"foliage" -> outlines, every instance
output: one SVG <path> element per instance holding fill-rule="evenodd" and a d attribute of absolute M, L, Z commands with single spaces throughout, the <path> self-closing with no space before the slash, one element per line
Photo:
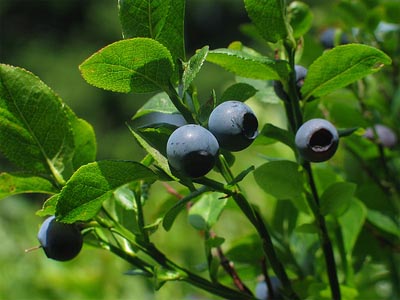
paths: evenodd
<path fill-rule="evenodd" d="M 268 286 L 275 275 L 282 284 L 281 295 L 286 299 L 365 299 L 370 284 L 385 283 L 391 288 L 383 299 L 399 298 L 399 243 L 400 183 L 396 175 L 399 171 L 399 145 L 387 149 L 376 139 L 363 138 L 364 129 L 383 122 L 399 134 L 399 57 L 400 41 L 389 37 L 400 32 L 392 13 L 398 6 L 395 1 L 340 1 L 339 7 L 346 17 L 342 30 L 352 29 L 352 43 L 326 50 L 312 61 L 300 93 L 296 85 L 294 66 L 309 52 L 304 37 L 312 28 L 312 9 L 304 3 L 295 0 L 288 5 L 282 0 L 245 0 L 244 5 L 251 22 L 242 29 L 258 41 L 253 48 L 235 40 L 226 48 L 211 49 L 206 45 L 186 59 L 183 31 L 185 0 L 155 1 L 136 1 L 120 0 L 118 6 L 124 39 L 105 46 L 79 65 L 82 76 L 90 85 L 114 92 L 127 93 L 154 93 L 127 125 L 132 136 L 147 154 L 140 161 L 112 160 L 96 160 L 97 142 L 92 125 L 78 117 L 54 91 L 28 70 L 5 64 L 0 64 L 0 151 L 17 170 L 0 173 L 0 197 L 4 198 L 18 194 L 35 193 L 50 195 L 38 215 L 55 215 L 60 222 L 80 224 L 87 244 L 113 253 L 133 265 L 129 274 L 152 278 L 156 290 L 169 281 L 182 281 L 226 299 L 255 299 L 252 289 L 258 274 L 262 274 Z M 273 80 L 281 82 L 288 98 L 274 103 L 284 109 L 287 124 L 284 128 L 265 121 L 254 146 L 246 150 L 260 152 L 271 144 L 287 145 L 291 156 L 261 157 L 262 161 L 239 161 L 240 154 L 221 151 L 213 171 L 205 177 L 189 178 L 170 169 L 165 151 L 167 139 L 181 123 L 195 123 L 206 127 L 209 114 L 220 103 L 229 100 L 247 101 L 253 105 L 264 105 Z M 311 164 L 301 158 L 294 144 L 294 135 L 305 120 L 319 117 L 327 118 L 340 129 L 340 150 L 331 161 L 320 164 Z M 172 235 L 177 219 L 187 209 L 189 223 L 202 237 L 204 253 L 203 268 L 183 265 L 165 253 L 153 237 L 162 230 Z M 225 89 L 220 97 L 214 91 L 206 102 L 197 93 L 196 78 L 207 63 L 215 64 L 234 74 L 236 82 Z M 178 202 L 158 205 L 158 212 L 150 218 L 147 210 L 153 197 L 147 193 L 161 184 Z M 227 228 L 217 227 L 226 215 L 236 216 L 252 233 L 237 232 L 233 241 Z M 264 199 L 274 199 L 276 204 L 272 216 L 266 217 L 263 205 Z M 356 14 L 372 8 L 365 22 Z"/>

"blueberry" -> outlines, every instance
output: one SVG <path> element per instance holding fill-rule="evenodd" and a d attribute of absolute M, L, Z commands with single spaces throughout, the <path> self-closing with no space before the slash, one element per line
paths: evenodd
<path fill-rule="evenodd" d="M 381 124 L 378 124 L 374 125 L 375 132 L 372 127 L 367 128 L 364 137 L 369 139 L 371 140 L 375 140 L 375 134 L 376 131 L 376 139 L 382 146 L 390 148 L 394 147 L 397 143 L 397 137 L 393 130 L 386 126 Z"/>
<path fill-rule="evenodd" d="M 334 47 L 335 45 L 335 37 L 337 29 L 333 28 L 328 28 L 324 31 L 323 31 L 319 38 L 320 42 L 325 49 L 330 49 Z M 337 42 L 341 45 L 350 43 L 349 42 L 347 35 L 343 33 L 340 33 L 340 40 Z"/>
<path fill-rule="evenodd" d="M 295 65 L 296 80 L 297 92 L 300 99 L 302 98 L 301 95 L 300 90 L 303 85 L 304 85 L 304 81 L 308 71 L 306 68 L 300 65 Z M 286 92 L 284 90 L 282 83 L 279 81 L 274 81 L 274 90 L 277 96 L 281 99 L 286 101 L 288 100 L 288 96 Z"/>
<path fill-rule="evenodd" d="M 266 300 L 281 299 L 281 298 L 279 291 L 280 287 L 281 289 L 281 284 L 278 278 L 276 277 L 272 277 L 270 278 L 273 291 L 273 299 L 271 296 L 269 292 L 268 286 L 264 280 L 257 283 L 257 285 L 255 291 L 256 298 L 262 300 Z"/>
<path fill-rule="evenodd" d="M 66 261 L 72 259 L 78 255 L 82 248 L 83 242 L 83 238 L 81 232 L 75 224 L 69 224 L 63 223 L 56 221 L 55 217 L 51 216 L 46 219 L 41 226 L 38 234 L 38 238 L 42 248 L 43 248 L 46 255 L 49 258 L 60 261 Z"/>
<path fill-rule="evenodd" d="M 254 141 L 258 134 L 258 121 L 254 113 L 249 106 L 239 101 L 226 101 L 217 106 L 210 114 L 208 125 L 209 129 L 212 133 L 216 137 L 221 148 L 231 151 L 239 151 L 245 149 Z"/>
<path fill-rule="evenodd" d="M 176 170 L 181 172 L 186 175 L 195 178 L 203 176 L 211 170 L 215 164 L 219 149 L 219 145 L 218 142 L 212 133 L 199 125 L 189 124 L 178 128 L 172 133 L 167 142 L 167 156 L 169 164 Z"/>
<path fill-rule="evenodd" d="M 311 119 L 303 124 L 298 130 L 295 137 L 295 144 L 301 156 L 306 160 L 313 162 L 322 162 L 331 158 L 335 153 L 338 147 L 339 137 L 338 132 L 334 126 L 329 122 L 323 119 Z"/>

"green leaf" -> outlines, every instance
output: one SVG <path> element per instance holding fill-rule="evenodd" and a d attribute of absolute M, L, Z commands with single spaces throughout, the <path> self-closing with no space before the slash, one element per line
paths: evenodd
<path fill-rule="evenodd" d="M 163 219 L 163 226 L 166 231 L 170 230 L 176 218 L 179 214 L 181 211 L 185 209 L 188 202 L 193 200 L 209 190 L 207 187 L 202 187 L 186 196 L 183 198 L 169 209 L 165 215 Z"/>
<path fill-rule="evenodd" d="M 150 145 L 142 136 L 131 127 L 129 127 L 130 131 L 136 140 L 139 144 L 146 152 L 152 156 L 154 160 L 161 169 L 172 178 L 176 179 L 176 177 L 172 174 L 170 169 L 169 166 L 167 158 L 158 150 Z"/>
<path fill-rule="evenodd" d="M 141 1 L 131 0 L 119 0 L 119 16 L 122 28 L 124 38 L 146 37 L 151 38 L 156 40 L 168 48 L 172 55 L 174 62 L 179 58 L 185 60 L 184 33 L 184 24 L 185 0 L 145 0 Z"/>
<path fill-rule="evenodd" d="M 218 193 L 206 193 L 190 208 L 189 213 L 189 223 L 195 228 L 199 230 L 209 230 L 218 220 L 221 214 L 227 203 L 227 199 L 225 198 L 221 199 L 222 195 Z"/>
<path fill-rule="evenodd" d="M 287 130 L 278 127 L 268 123 L 269 124 L 265 124 L 255 142 L 256 144 L 261 145 L 270 144 L 269 140 L 271 139 L 275 141 L 278 141 L 288 146 L 292 149 L 296 151 L 295 149 L 296 149 L 294 142 L 294 135 L 290 132 Z"/>
<path fill-rule="evenodd" d="M 257 92 L 257 91 L 252 85 L 245 83 L 236 83 L 227 88 L 223 93 L 221 97 L 218 101 L 218 103 L 222 103 L 222 102 L 231 100 L 240 101 L 244 102 L 245 101 L 254 96 Z"/>
<path fill-rule="evenodd" d="M 368 75 L 379 71 L 383 66 L 391 64 L 391 59 L 386 54 L 379 50 L 370 46 L 359 44 L 349 44 L 335 47 L 327 51 L 312 63 L 308 70 L 307 76 L 301 91 L 304 99 L 308 99 L 313 96 L 318 97 L 325 95 L 337 89 L 342 88 Z"/>
<path fill-rule="evenodd" d="M 208 54 L 209 48 L 208 46 L 204 46 L 204 47 L 197 51 L 190 59 L 187 63 L 184 63 L 183 67 L 184 69 L 182 78 L 183 86 L 183 92 L 185 92 L 190 86 L 196 76 L 202 67 L 204 62 L 205 61 Z"/>
<path fill-rule="evenodd" d="M 280 0 L 245 0 L 244 2 L 248 14 L 253 23 L 257 28 L 259 32 L 266 41 L 271 42 L 276 42 L 280 40 L 285 39 L 289 34 L 288 26 L 285 17 L 285 6 L 284 1 Z"/>
<path fill-rule="evenodd" d="M 43 217 L 53 215 L 55 215 L 56 211 L 56 208 L 58 200 L 59 194 L 55 194 L 46 200 L 43 205 L 42 209 L 38 210 L 36 213 L 36 215 Z"/>
<path fill-rule="evenodd" d="M 288 7 L 288 14 L 289 22 L 293 30 L 293 37 L 298 38 L 306 34 L 311 27 L 313 19 L 313 15 L 308 5 L 302 2 L 298 1 L 293 1 Z"/>
<path fill-rule="evenodd" d="M 32 193 L 53 194 L 59 192 L 50 181 L 44 178 L 23 173 L 0 173 L 0 199 L 2 199 L 13 195 L 25 193 Z"/>
<path fill-rule="evenodd" d="M 155 40 L 148 38 L 134 38 L 116 42 L 100 50 L 84 61 L 79 67 L 84 78 L 88 83 L 100 88 L 116 92 L 129 93 L 127 92 L 143 93 L 152 92 L 164 89 L 168 85 L 173 72 L 174 67 L 171 55 L 167 48 Z"/>
<path fill-rule="evenodd" d="M 111 197 L 114 191 L 118 188 L 128 183 L 140 180 L 155 180 L 156 176 L 154 172 L 137 162 L 123 161 L 100 161 L 85 165 L 76 171 L 63 188 L 59 196 L 56 208 L 56 214 L 58 218 L 64 222 L 69 223 L 77 221 L 84 221 L 89 220 L 95 216 L 101 208 L 104 201 Z"/>
<path fill-rule="evenodd" d="M 278 80 L 281 78 L 286 78 L 289 70 L 288 63 L 282 60 L 274 60 L 267 57 L 254 55 L 249 54 L 243 51 L 231 49 L 221 48 L 222 49 L 211 50 L 207 57 L 207 61 L 218 65 L 229 71 L 234 73 L 237 75 L 249 78 L 268 80 Z"/>
<path fill-rule="evenodd" d="M 74 170 L 76 170 L 81 166 L 92 162 L 96 159 L 97 147 L 96 138 L 95 133 L 92 126 L 86 121 L 80 118 L 76 118 L 70 119 L 70 120 L 74 135 L 75 150 L 73 155 L 72 162 Z"/>
<path fill-rule="evenodd" d="M 253 174 L 258 185 L 267 193 L 279 199 L 297 199 L 303 192 L 303 187 L 304 181 L 300 165 L 294 162 L 285 160 L 279 161 L 272 161 L 264 164 L 257 168 L 256 169 Z"/>
<path fill-rule="evenodd" d="M 157 290 L 161 288 L 167 281 L 173 281 L 182 280 L 186 278 L 187 276 L 183 271 L 177 270 L 168 269 L 161 266 L 154 268 L 154 272 L 155 288 Z"/>
<path fill-rule="evenodd" d="M 368 209 L 367 216 L 367 220 L 378 228 L 384 231 L 385 232 L 392 234 L 400 238 L 400 228 L 399 224 L 398 224 L 389 217 L 382 213 L 378 211 Z"/>
<path fill-rule="evenodd" d="M 333 214 L 337 217 L 343 214 L 349 206 L 353 199 L 354 194 L 356 189 L 356 184 L 347 182 L 338 182 L 331 185 L 325 190 L 320 198 L 320 210 L 323 215 Z"/>
<path fill-rule="evenodd" d="M 346 253 L 350 254 L 356 242 L 357 238 L 360 233 L 364 223 L 367 214 L 367 210 L 365 206 L 362 202 L 357 199 L 353 199 L 350 203 L 350 205 L 344 214 L 341 215 L 338 219 L 341 229 L 343 237 L 344 245 Z"/>
<path fill-rule="evenodd" d="M 59 182 L 63 182 L 62 171 L 72 169 L 71 159 L 73 154 L 74 146 L 73 133 L 66 112 L 66 107 L 58 96 L 36 76 L 21 68 L 0 64 L 0 151 L 11 161 L 24 170 L 35 173 L 52 174 Z"/>

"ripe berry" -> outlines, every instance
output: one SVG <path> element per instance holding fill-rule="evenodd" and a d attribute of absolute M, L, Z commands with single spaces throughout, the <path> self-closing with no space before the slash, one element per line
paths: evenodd
<path fill-rule="evenodd" d="M 217 106 L 210 114 L 208 125 L 209 129 L 212 133 L 216 137 L 221 148 L 231 151 L 239 151 L 245 149 L 254 141 L 258 134 L 258 121 L 254 113 L 249 106 L 239 101 L 226 101 Z"/>
<path fill-rule="evenodd" d="M 376 124 L 374 126 L 375 132 L 372 127 L 367 128 L 364 137 L 374 141 L 375 137 L 375 133 L 376 132 L 376 139 L 382 146 L 390 148 L 395 146 L 397 143 L 397 137 L 393 130 L 386 126 L 381 124 Z"/>
<path fill-rule="evenodd" d="M 331 158 L 335 153 L 338 147 L 339 137 L 337 130 L 331 123 L 323 119 L 311 119 L 303 124 L 298 130 L 295 137 L 295 143 L 300 155 L 306 160 L 313 162 L 322 162 Z"/>
<path fill-rule="evenodd" d="M 296 81 L 297 92 L 300 99 L 302 98 L 300 90 L 303 85 L 304 85 L 304 81 L 306 77 L 308 70 L 304 67 L 300 65 L 295 65 Z M 274 90 L 277 96 L 281 99 L 286 101 L 288 100 L 288 96 L 286 92 L 284 90 L 282 83 L 279 81 L 274 81 Z"/>
<path fill-rule="evenodd" d="M 325 49 L 330 49 L 334 47 L 335 45 L 335 39 L 336 31 L 338 31 L 334 28 L 328 28 L 324 31 L 323 31 L 319 38 L 320 42 Z M 337 42 L 341 45 L 350 43 L 349 42 L 348 38 L 345 33 L 340 33 L 339 41 Z"/>
<path fill-rule="evenodd" d="M 270 278 L 273 291 L 273 298 L 272 298 L 267 285 L 265 281 L 262 281 L 258 282 L 255 291 L 256 298 L 262 300 L 267 300 L 282 299 L 281 296 L 279 292 L 279 288 L 281 288 L 281 284 L 278 278 L 276 277 L 272 277 Z"/>
<path fill-rule="evenodd" d="M 46 255 L 49 258 L 60 261 L 65 261 L 70 260 L 77 256 L 81 250 L 83 243 L 83 239 L 82 235 L 80 231 L 75 224 L 69 224 L 63 223 L 56 221 L 55 217 L 51 216 L 46 219 L 41 226 L 38 234 L 38 238 L 42 248 L 43 248 Z"/>
<path fill-rule="evenodd" d="M 178 171 L 182 172 L 186 175 L 195 178 L 203 176 L 209 172 L 214 167 L 219 148 L 218 142 L 212 133 L 199 125 L 189 124 L 178 128 L 172 133 L 167 142 L 167 156 L 169 164 Z"/>

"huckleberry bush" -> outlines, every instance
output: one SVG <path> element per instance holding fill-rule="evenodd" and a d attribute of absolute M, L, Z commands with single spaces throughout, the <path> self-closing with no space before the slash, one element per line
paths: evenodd
<path fill-rule="evenodd" d="M 36 76 L 22 67 L 0 64 L 0 153 L 15 166 L 12 171 L 2 170 L 0 177 L 0 197 L 5 198 L 16 194 L 35 193 L 49 195 L 38 215 L 44 217 L 49 216 L 39 233 L 39 240 L 48 257 L 58 260 L 70 260 L 81 253 L 81 235 L 85 244 L 108 251 L 129 263 L 132 268 L 125 274 L 143 276 L 152 280 L 155 289 L 161 289 L 166 282 L 181 281 L 224 299 L 364 299 L 372 287 L 385 284 L 387 290 L 379 295 L 385 299 L 399 298 L 400 231 L 399 227 L 400 159 L 397 138 L 400 122 L 400 96 L 399 75 L 400 27 L 396 13 L 400 5 L 395 1 L 339 1 L 338 8 L 344 17 L 337 34 L 323 34 L 319 54 L 311 59 L 308 55 L 326 28 L 314 28 L 313 7 L 298 1 L 266 0 L 243 0 L 249 21 L 242 29 L 249 37 L 247 42 L 234 41 L 225 48 L 211 49 L 207 45 L 190 54 L 186 52 L 184 28 L 185 0 L 145 1 L 119 0 L 118 7 L 123 39 L 104 46 L 78 66 L 83 78 L 91 86 L 117 93 L 132 93 L 131 102 L 139 94 L 149 94 L 148 100 L 126 123 L 128 132 L 146 153 L 141 160 L 96 160 L 97 141 L 92 126 L 75 114 L 57 94 Z M 174 248 L 175 256 L 170 256 L 158 243 L 155 232 L 174 236 L 177 216 L 187 214 L 186 226 L 190 226 L 202 241 L 197 247 L 204 249 L 201 266 L 186 265 L 173 258 L 180 255 L 179 247 Z M 197 93 L 196 78 L 207 64 L 214 64 L 235 75 L 233 80 L 220 96 L 212 90 L 206 100 Z M 152 190 L 161 188 L 177 200 L 171 204 L 152 198 Z M 392 143 L 387 147 L 379 127 L 391 128 Z M 64 228 L 72 231 L 71 244 L 58 243 L 65 233 Z M 149 202 L 163 208 L 154 216 L 148 212 Z M 284 118 L 280 123 L 270 110 L 281 111 Z M 361 20 L 356 12 L 368 12 L 369 20 Z M 309 47 L 308 38 L 314 35 L 314 45 Z M 349 40 L 341 41 L 344 32 Z"/>

